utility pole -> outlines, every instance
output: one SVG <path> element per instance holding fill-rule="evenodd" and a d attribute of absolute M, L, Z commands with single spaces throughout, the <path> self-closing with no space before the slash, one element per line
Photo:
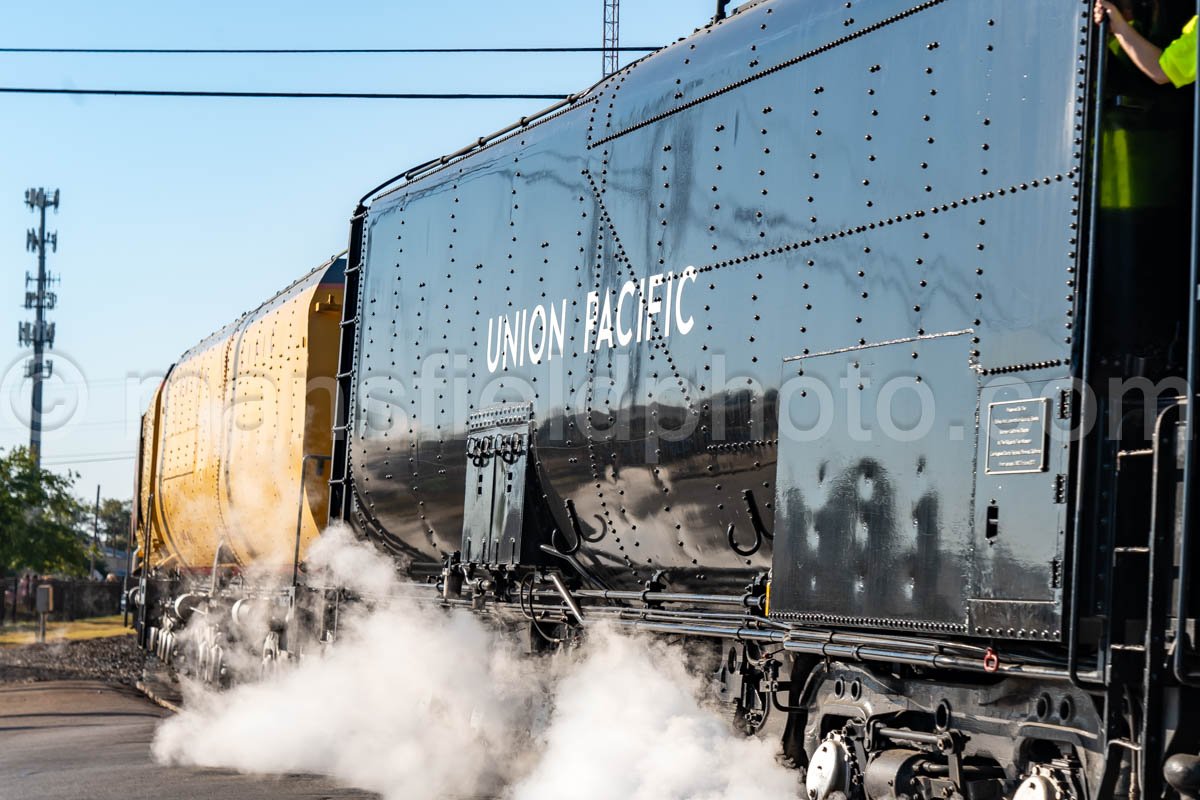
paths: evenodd
<path fill-rule="evenodd" d="M 98 544 L 99 518 L 101 485 L 97 487 L 94 516 L 93 536 L 88 579 L 90 580 L 95 571 L 95 557 Z"/>
<path fill-rule="evenodd" d="M 603 64 L 602 70 L 604 78 L 618 71 L 619 67 L 619 0 L 604 0 L 604 17 L 603 50 L 602 54 Z"/>
<path fill-rule="evenodd" d="M 36 279 L 26 272 L 25 309 L 35 309 L 35 322 L 19 322 L 19 344 L 33 347 L 33 357 L 27 363 L 25 377 L 33 379 L 30 426 L 30 452 L 36 467 L 40 468 L 41 448 L 43 383 L 52 373 L 53 363 L 45 358 L 45 350 L 54 346 L 55 325 L 46 321 L 46 312 L 56 306 L 56 295 L 48 290 L 49 285 L 57 281 L 46 270 L 46 250 L 48 245 L 54 253 L 57 247 L 57 233 L 46 233 L 46 208 L 58 210 L 59 202 L 59 190 L 50 191 L 43 188 L 31 188 L 25 192 L 25 204 L 39 215 L 39 228 L 27 230 L 26 250 L 37 253 L 38 267 Z M 35 285 L 35 291 L 30 291 L 30 284 Z"/>

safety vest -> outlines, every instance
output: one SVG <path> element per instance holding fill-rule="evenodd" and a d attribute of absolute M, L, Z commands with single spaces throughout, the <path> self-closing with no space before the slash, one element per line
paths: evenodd
<path fill-rule="evenodd" d="M 1185 25 L 1180 36 L 1164 49 L 1159 61 L 1161 67 L 1174 86 L 1179 88 L 1192 83 L 1196 80 L 1197 60 L 1197 17 L 1193 16 L 1191 20 Z"/>

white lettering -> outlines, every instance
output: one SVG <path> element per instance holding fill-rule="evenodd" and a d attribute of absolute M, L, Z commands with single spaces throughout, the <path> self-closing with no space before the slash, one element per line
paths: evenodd
<path fill-rule="evenodd" d="M 589 292 L 586 297 L 585 310 L 585 325 L 583 346 L 585 351 L 589 351 L 593 349 L 592 344 L 593 337 L 598 319 L 599 310 L 598 305 L 599 300 L 597 292 Z"/>
<path fill-rule="evenodd" d="M 549 326 L 551 341 L 547 361 L 552 360 L 555 350 L 561 355 L 564 351 L 564 339 L 566 312 L 567 300 L 562 300 L 562 309 L 561 316 L 555 313 L 555 308 L 551 305 Z"/>
<path fill-rule="evenodd" d="M 680 335 L 687 335 L 694 326 L 694 318 L 690 314 L 685 321 L 681 315 L 683 288 L 688 281 L 695 282 L 697 278 L 697 272 L 694 266 L 689 266 L 682 273 L 677 283 L 675 299 L 675 311 L 676 329 Z"/>
<path fill-rule="evenodd" d="M 599 324 L 599 329 L 596 338 L 596 350 L 599 350 L 600 341 L 604 340 L 609 348 L 614 347 L 613 334 L 613 325 L 611 301 L 611 294 L 606 292 L 605 296 Z"/>
<path fill-rule="evenodd" d="M 621 288 L 618 300 L 615 323 L 617 341 L 620 346 L 625 346 L 631 341 L 634 335 L 633 330 L 623 329 L 622 324 L 624 303 L 627 296 L 634 297 L 637 289 L 637 284 L 632 281 L 627 281 Z"/>
<path fill-rule="evenodd" d="M 488 334 L 486 355 L 488 368 L 489 372 L 495 372 L 500 363 L 503 346 L 501 329 L 504 323 L 504 317 L 496 317 L 495 351 L 493 355 L 493 318 L 488 318 Z"/>
<path fill-rule="evenodd" d="M 669 272 L 626 281 L 618 288 L 603 288 L 586 294 L 582 324 L 582 352 L 598 352 L 601 345 L 613 348 L 670 336 L 673 327 L 677 335 L 687 335 L 695 327 L 694 316 L 684 314 L 684 290 L 688 283 L 695 283 L 699 277 L 696 268 L 691 265 L 679 273 Z M 489 318 L 487 323 L 486 362 L 488 371 L 507 370 L 509 366 L 537 365 L 564 356 L 569 301 L 565 299 L 558 305 L 538 305 Z M 1012 436 L 1018 432 L 1014 424 L 1002 433 Z M 654 325 L 663 326 L 656 331 Z"/>
<path fill-rule="evenodd" d="M 653 321 L 654 315 L 660 313 L 662 308 L 662 301 L 655 296 L 655 290 L 664 283 L 662 274 L 657 274 L 649 277 L 646 304 L 646 340 L 652 339 Z"/>
<path fill-rule="evenodd" d="M 530 362 L 534 364 L 540 364 L 546 345 L 547 332 L 546 323 L 546 313 L 542 304 L 535 307 L 530 318 L 528 332 L 528 349 Z M 540 339 L 535 349 L 535 323 L 540 331 Z"/>

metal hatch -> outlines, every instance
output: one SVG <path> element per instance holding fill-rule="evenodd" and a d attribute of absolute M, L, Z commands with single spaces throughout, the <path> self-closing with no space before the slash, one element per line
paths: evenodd
<path fill-rule="evenodd" d="M 524 536 L 527 486 L 529 482 L 532 403 L 520 403 L 484 409 L 469 415 L 466 445 L 467 458 L 463 521 L 462 554 L 464 562 L 491 565 L 515 565 L 528 560 L 525 550 L 534 543 L 525 541 Z"/>

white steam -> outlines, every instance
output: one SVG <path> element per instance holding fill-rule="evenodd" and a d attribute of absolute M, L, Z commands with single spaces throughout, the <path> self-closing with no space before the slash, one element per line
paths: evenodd
<path fill-rule="evenodd" d="M 746 738 L 733 732 L 728 718 L 701 706 L 697 699 L 702 689 L 699 681 L 685 671 L 682 651 L 648 639 L 605 632 L 590 639 L 580 662 L 558 683 L 553 714 L 536 767 L 512 790 L 512 800 L 538 800 L 566 796 L 576 800 L 732 800 L 797 797 L 797 774 L 776 764 L 777 745 L 773 740 Z"/>
<path fill-rule="evenodd" d="M 313 655 L 268 681 L 243 685 L 224 693 L 190 691 L 185 712 L 162 723 L 151 746 L 159 762 L 229 768 L 256 773 L 320 773 L 396 800 L 487 796 L 523 800 L 559 797 L 574 800 L 739 800 L 745 798 L 798 796 L 797 774 L 777 764 L 775 742 L 741 737 L 732 730 L 728 718 L 700 703 L 702 681 L 686 672 L 681 649 L 603 629 L 592 630 L 584 647 L 569 655 L 531 658 L 512 640 L 465 611 L 450 612 L 395 599 L 357 617 L 344 618 L 337 644 L 323 656 Z M 358 590 L 378 595 L 400 588 L 389 562 L 341 531 L 329 531 L 309 554 L 309 565 Z"/>

